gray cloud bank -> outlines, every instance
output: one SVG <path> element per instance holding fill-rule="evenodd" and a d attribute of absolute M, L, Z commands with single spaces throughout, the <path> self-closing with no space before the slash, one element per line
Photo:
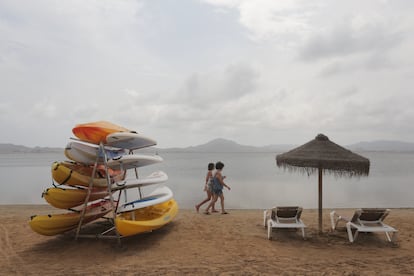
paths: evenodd
<path fill-rule="evenodd" d="M 0 125 L 5 131 L 0 142 L 13 142 L 30 146 L 62 146 L 71 135 L 71 128 L 78 123 L 97 120 L 109 120 L 157 138 L 161 147 L 196 145 L 221 136 L 244 144 L 261 145 L 280 143 L 300 144 L 323 132 L 344 145 L 364 140 L 389 139 L 411 141 L 414 134 L 412 105 L 414 98 L 411 89 L 413 82 L 413 5 L 408 1 L 311 1 L 253 1 L 236 0 L 186 1 L 173 4 L 167 1 L 41 1 L 30 3 L 17 1 L 1 1 L 0 6 L 0 79 L 2 100 L 0 104 Z"/>

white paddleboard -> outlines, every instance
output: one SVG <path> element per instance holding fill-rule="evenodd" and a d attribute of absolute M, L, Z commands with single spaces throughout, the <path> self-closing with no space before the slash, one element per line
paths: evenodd
<path fill-rule="evenodd" d="M 156 155 L 151 156 L 147 155 L 137 154 L 130 154 L 128 155 L 124 155 L 108 160 L 107 165 L 111 168 L 116 170 L 120 169 L 124 170 L 141 167 L 153 164 L 162 162 L 163 160 L 160 156 Z"/>
<path fill-rule="evenodd" d="M 154 205 L 165 202 L 173 198 L 173 194 L 171 190 L 167 187 L 165 186 L 161 186 L 153 191 L 151 194 L 138 200 L 132 201 L 118 206 L 117 212 L 119 213 L 126 212 Z"/>
<path fill-rule="evenodd" d="M 116 132 L 110 134 L 106 136 L 106 143 L 105 145 L 113 147 L 122 148 L 132 150 L 148 147 L 156 145 L 157 143 L 156 141 L 150 138 L 144 136 L 140 134 L 132 132 Z"/>
<path fill-rule="evenodd" d="M 98 163 L 104 163 L 104 154 L 100 151 L 100 147 L 96 145 L 87 143 L 89 144 L 78 142 L 69 142 L 66 147 L 64 153 L 66 157 L 74 161 L 89 165 L 95 163 L 97 159 L 97 156 L 99 156 Z M 105 151 L 108 159 L 115 158 L 126 154 L 126 151 L 123 149 L 107 149 L 106 147 Z"/>
<path fill-rule="evenodd" d="M 169 176 L 165 173 L 161 171 L 157 171 L 155 172 L 154 172 L 148 176 L 143 178 L 132 178 L 117 182 L 113 184 L 111 190 L 115 191 L 140 187 L 162 183 L 167 181 Z"/>

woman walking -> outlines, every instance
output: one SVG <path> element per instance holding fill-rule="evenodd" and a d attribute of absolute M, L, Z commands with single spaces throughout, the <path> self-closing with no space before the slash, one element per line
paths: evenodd
<path fill-rule="evenodd" d="M 218 199 L 218 197 L 220 197 L 221 203 L 221 213 L 224 214 L 229 214 L 225 211 L 224 206 L 224 202 L 223 187 L 226 187 L 230 191 L 230 187 L 226 184 L 225 185 L 224 180 L 225 176 L 222 175 L 222 169 L 224 168 L 224 164 L 220 161 L 215 164 L 216 171 L 213 178 L 213 198 L 210 203 L 206 209 L 204 213 L 206 214 L 210 214 L 209 210 L 211 207 L 213 211 L 213 209 L 215 204 Z"/>
<path fill-rule="evenodd" d="M 214 163 L 209 163 L 208 166 L 208 171 L 206 175 L 205 185 L 204 187 L 204 191 L 206 191 L 207 196 L 208 197 L 199 203 L 200 204 L 195 205 L 196 211 L 199 212 L 199 208 L 204 204 L 212 199 L 212 195 L 213 177 Z M 212 212 L 217 212 L 214 207 L 214 203 L 212 207 Z"/>

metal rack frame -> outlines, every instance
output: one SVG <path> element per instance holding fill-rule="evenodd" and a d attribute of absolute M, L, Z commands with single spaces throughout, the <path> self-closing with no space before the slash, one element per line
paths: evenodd
<path fill-rule="evenodd" d="M 104 146 L 101 141 L 99 145 L 99 150 L 97 154 L 92 173 L 89 183 L 87 195 L 85 199 L 79 222 L 76 231 L 75 240 L 78 240 L 79 238 L 112 239 L 116 239 L 120 245 L 122 236 L 117 232 L 115 225 L 115 221 L 117 213 L 117 209 L 120 198 L 121 190 L 119 192 L 118 200 L 115 204 L 115 201 L 113 197 L 111 181 L 110 176 L 108 172 L 107 155 Z M 99 158 L 101 153 L 103 154 L 104 158 L 104 165 L 106 177 L 108 193 L 109 199 L 111 203 L 113 216 L 112 219 L 112 226 L 108 229 L 100 233 L 94 235 L 92 234 L 80 234 L 82 227 L 87 205 L 88 204 L 93 185 L 93 181 L 96 174 L 97 167 L 99 162 Z M 112 232 L 115 231 L 115 235 L 107 235 Z"/>

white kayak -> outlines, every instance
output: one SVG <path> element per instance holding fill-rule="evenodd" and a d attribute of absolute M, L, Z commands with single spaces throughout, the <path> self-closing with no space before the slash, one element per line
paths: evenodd
<path fill-rule="evenodd" d="M 126 149 L 131 150 L 139 149 L 156 145 L 157 143 L 156 141 L 150 138 L 144 136 L 140 134 L 133 132 L 116 132 L 110 134 L 106 136 L 106 141 L 105 145 L 113 147 Z"/>
<path fill-rule="evenodd" d="M 128 155 L 124 155 L 108 160 L 107 164 L 109 168 L 116 170 L 120 169 L 124 170 L 141 167 L 146 166 L 153 164 L 162 162 L 163 160 L 160 156 L 156 155 L 150 156 L 151 155 L 134 154 L 130 154 Z"/>
<path fill-rule="evenodd" d="M 113 184 L 111 190 L 114 191 L 141 187 L 162 183 L 167 181 L 169 176 L 165 173 L 161 171 L 157 171 L 143 178 L 131 178 L 121 181 L 119 181 Z"/>
<path fill-rule="evenodd" d="M 129 202 L 118 206 L 117 212 L 120 213 L 126 212 L 159 204 L 167 201 L 173 198 L 173 193 L 169 188 L 165 186 L 161 186 L 156 189 L 147 196 L 140 199 Z"/>
<path fill-rule="evenodd" d="M 82 143 L 80 142 L 71 142 L 67 144 L 67 145 L 64 151 L 65 156 L 70 159 L 74 161 L 89 165 L 94 164 L 96 161 L 98 155 L 98 163 L 104 163 L 104 154 L 98 145 Z M 105 151 L 107 159 L 116 158 L 127 153 L 124 149 L 120 149 L 110 148 L 112 149 L 105 148 Z"/>

